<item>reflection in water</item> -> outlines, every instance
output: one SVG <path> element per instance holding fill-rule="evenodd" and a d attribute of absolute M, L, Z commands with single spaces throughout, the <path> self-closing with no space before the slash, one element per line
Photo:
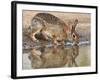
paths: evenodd
<path fill-rule="evenodd" d="M 69 47 L 59 46 L 55 46 L 48 48 L 44 46 L 40 47 L 42 48 L 36 49 L 32 49 L 30 53 L 29 58 L 30 59 L 32 68 L 54 68 L 67 66 L 70 67 L 76 66 L 77 68 L 78 65 L 76 61 L 75 60 L 79 54 L 79 46 L 77 44 L 73 44 L 75 45 Z"/>

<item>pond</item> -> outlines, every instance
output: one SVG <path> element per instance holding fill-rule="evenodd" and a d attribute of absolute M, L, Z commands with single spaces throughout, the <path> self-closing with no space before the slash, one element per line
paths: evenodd
<path fill-rule="evenodd" d="M 53 68 L 68 67 L 66 68 L 73 67 L 80 67 L 91 66 L 91 54 L 90 50 L 91 52 L 90 48 L 91 50 L 90 44 L 83 45 L 79 45 L 75 44 L 76 45 L 68 46 L 54 46 L 50 47 L 42 46 L 38 48 L 33 48 L 25 50 L 23 50 L 22 59 L 22 68 L 25 69 L 36 69 L 49 68 Z"/>

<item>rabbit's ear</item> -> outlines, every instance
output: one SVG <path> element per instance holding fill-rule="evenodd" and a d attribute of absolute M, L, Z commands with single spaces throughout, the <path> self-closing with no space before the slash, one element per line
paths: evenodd
<path fill-rule="evenodd" d="M 73 24 L 72 26 L 71 33 L 75 32 L 75 29 L 78 23 L 78 19 L 76 19 Z"/>
<path fill-rule="evenodd" d="M 73 27 L 76 27 L 78 23 L 78 19 L 77 18 L 74 22 Z"/>

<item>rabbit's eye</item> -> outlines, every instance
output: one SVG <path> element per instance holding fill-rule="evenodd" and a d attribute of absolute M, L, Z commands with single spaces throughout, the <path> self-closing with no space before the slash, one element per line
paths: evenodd
<path fill-rule="evenodd" d="M 75 35 L 72 36 L 75 38 Z"/>

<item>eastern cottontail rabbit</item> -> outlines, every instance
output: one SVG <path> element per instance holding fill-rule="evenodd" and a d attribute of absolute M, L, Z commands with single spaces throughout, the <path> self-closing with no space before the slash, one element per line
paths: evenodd
<path fill-rule="evenodd" d="M 70 26 L 63 21 L 59 18 L 51 14 L 47 13 L 37 13 L 33 18 L 31 21 L 31 27 L 30 25 L 29 30 L 31 37 L 34 39 L 32 40 L 36 40 L 36 37 L 38 36 L 34 36 L 38 33 L 42 33 L 43 36 L 46 36 L 44 38 L 48 39 L 49 36 L 49 40 L 51 37 L 52 42 L 56 44 L 59 42 L 63 44 L 64 44 L 64 42 L 67 38 L 68 40 L 68 36 L 72 36 L 71 37 L 73 41 L 77 41 L 79 38 L 79 37 L 75 30 L 77 23 L 78 25 L 78 20 L 77 19 L 75 20 L 73 25 L 71 26 Z"/>

